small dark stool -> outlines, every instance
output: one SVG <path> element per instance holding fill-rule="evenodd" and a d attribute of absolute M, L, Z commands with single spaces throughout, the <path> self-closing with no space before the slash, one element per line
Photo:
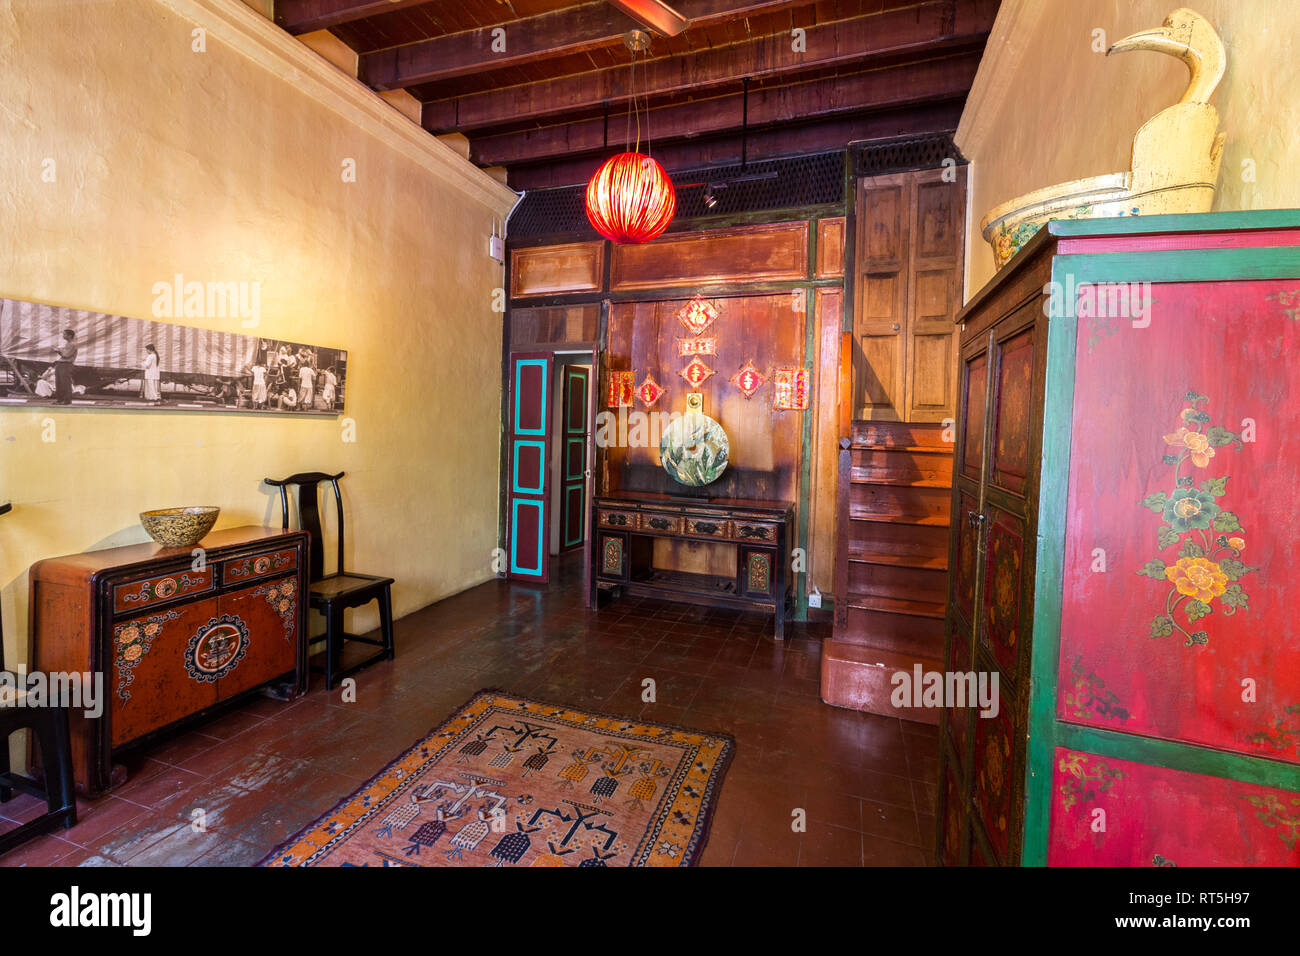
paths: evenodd
<path fill-rule="evenodd" d="M 0 855 L 29 840 L 60 826 L 67 830 L 77 823 L 68 715 L 67 708 L 60 706 L 27 707 L 12 703 L 0 706 L 0 802 L 9 802 L 15 789 L 46 800 L 48 808 L 46 813 L 0 835 Z M 10 769 L 9 738 L 16 730 L 27 729 L 34 733 L 40 753 L 44 779 L 43 785 Z M 0 672 L 4 672 L 12 686 L 19 686 L 18 677 L 5 670 L 2 629 L 0 629 Z M 0 515 L 10 512 L 11 504 L 0 505 Z"/>
<path fill-rule="evenodd" d="M 264 478 L 266 483 L 279 488 L 282 506 L 282 528 L 289 529 L 288 485 L 298 485 L 298 507 L 299 527 L 310 533 L 309 557 L 310 607 L 322 612 L 326 622 L 326 665 L 324 669 L 327 689 L 331 689 L 344 678 L 378 661 L 395 659 L 391 603 L 391 578 L 344 571 L 344 513 L 338 481 L 345 475 L 341 472 L 334 475 L 313 472 L 295 474 L 283 479 Z M 324 550 L 318 502 L 318 484 L 323 481 L 331 482 L 335 496 L 338 531 L 336 573 L 324 575 Z M 377 600 L 380 614 L 382 639 L 377 640 L 347 633 L 344 628 L 344 612 Z M 345 640 L 381 647 L 380 651 L 342 670 L 341 659 Z"/>

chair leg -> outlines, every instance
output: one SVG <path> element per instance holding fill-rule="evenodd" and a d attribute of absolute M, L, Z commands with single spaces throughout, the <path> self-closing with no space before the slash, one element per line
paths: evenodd
<path fill-rule="evenodd" d="M 395 656 L 394 634 L 391 604 L 391 594 L 390 587 L 384 586 L 378 597 L 378 601 L 381 620 L 381 626 L 387 660 L 393 660 Z"/>
<path fill-rule="evenodd" d="M 75 798 L 71 759 L 71 753 L 67 710 L 59 706 L 46 710 L 36 728 L 40 750 L 48 812 L 52 814 L 61 814 L 61 824 L 66 830 L 76 824 Z"/>
<path fill-rule="evenodd" d="M 13 788 L 6 785 L 11 771 L 9 741 L 9 734 L 5 734 L 0 742 L 0 802 L 9 802 L 13 796 Z"/>
<path fill-rule="evenodd" d="M 345 609 L 340 606 L 331 605 L 328 610 L 327 615 L 326 648 L 326 664 L 325 673 L 327 690 L 332 690 L 335 685 L 338 673 L 341 669 L 341 662 L 343 646 L 345 642 L 344 619 Z"/>

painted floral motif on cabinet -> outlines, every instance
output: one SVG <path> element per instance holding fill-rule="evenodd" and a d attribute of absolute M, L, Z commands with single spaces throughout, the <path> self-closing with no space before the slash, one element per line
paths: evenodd
<path fill-rule="evenodd" d="M 1198 481 L 1196 474 L 1181 474 L 1184 468 L 1206 469 L 1216 454 L 1216 448 L 1242 447 L 1241 436 L 1219 425 L 1210 426 L 1211 416 L 1200 407 L 1208 397 L 1189 391 L 1185 397 L 1188 404 L 1179 415 L 1182 423 L 1175 432 L 1163 436 L 1172 453 L 1163 456 L 1164 463 L 1173 466 L 1172 491 L 1152 491 L 1140 504 L 1163 517 L 1159 529 L 1156 543 L 1163 552 L 1176 547 L 1177 560 L 1152 558 L 1137 573 L 1169 585 L 1163 610 L 1152 620 L 1151 637 L 1166 637 L 1176 632 L 1186 646 L 1209 643 L 1209 632 L 1203 629 L 1192 632 L 1188 629 L 1214 612 L 1216 600 L 1223 615 L 1230 616 L 1248 607 L 1248 595 L 1238 580 L 1254 570 L 1239 559 L 1246 544 L 1243 530 L 1236 515 L 1220 505 L 1227 492 L 1228 475 Z"/>
<path fill-rule="evenodd" d="M 1025 494 L 1028 466 L 1031 390 L 1034 355 L 1034 330 L 1029 329 L 1000 344 L 994 414 L 993 455 L 991 481 L 994 485 L 1021 495 Z"/>
<path fill-rule="evenodd" d="M 1067 508 L 1056 715 L 1065 721 L 1296 763 L 1300 761 L 1300 710 L 1300 662 L 1295 600 L 1285 582 L 1300 563 L 1300 536 L 1292 532 L 1300 463 L 1294 444 L 1300 432 L 1300 379 L 1285 356 L 1300 355 L 1300 327 L 1280 298 L 1295 281 L 1156 283 L 1143 323 L 1121 322 L 1119 330 L 1088 352 L 1083 322 L 1077 332 Z M 1142 382 L 1142 388 L 1115 388 L 1123 381 Z M 1189 865 L 1168 849 L 1150 849 Z"/>
<path fill-rule="evenodd" d="M 960 767 L 964 767 L 967 761 L 968 720 L 971 708 L 956 706 L 955 696 L 947 710 L 948 728 Z M 970 653 L 968 637 L 962 633 L 952 633 L 950 637 L 949 654 L 945 670 L 949 673 L 966 673 L 970 671 Z"/>
<path fill-rule="evenodd" d="M 282 619 L 285 639 L 292 639 L 297 609 L 297 587 L 296 578 L 287 578 L 256 589 L 253 594 L 263 597 Z"/>
<path fill-rule="evenodd" d="M 1023 522 L 1014 516 L 990 507 L 987 543 L 985 591 L 982 601 L 985 614 L 985 630 L 981 637 L 1003 673 L 1014 680 L 1017 676 L 1020 639 L 1020 623 L 1022 584 Z"/>
<path fill-rule="evenodd" d="M 960 865 L 964 863 L 963 857 L 964 843 L 970 838 L 966 828 L 966 820 L 961 789 L 958 783 L 953 764 L 949 762 L 945 778 L 943 844 L 941 848 L 941 857 L 944 865 Z"/>
<path fill-rule="evenodd" d="M 975 752 L 973 766 L 975 771 L 972 792 L 984 831 L 998 858 L 1006 862 L 1011 845 L 1011 834 L 1015 825 L 1011 818 L 1012 808 L 1013 778 L 1016 772 L 1013 757 L 1014 728 L 1011 709 L 1003 703 L 996 717 L 977 717 L 975 721 Z"/>
<path fill-rule="evenodd" d="M 1216 866 L 1245 865 L 1300 866 L 1300 794 L 1257 784 L 1058 748 L 1054 756 L 1049 863 L 1055 865 L 1098 866 Z"/>
<path fill-rule="evenodd" d="M 114 653 L 117 669 L 116 692 L 121 700 L 128 701 L 131 697 L 130 686 L 134 679 L 134 668 L 151 649 L 155 640 L 160 636 L 166 623 L 180 617 L 177 611 L 169 611 L 161 614 L 150 616 L 142 620 L 136 619 L 118 624 L 114 630 Z"/>
<path fill-rule="evenodd" d="M 968 620 L 974 620 L 975 595 L 977 560 L 977 531 L 967 518 L 977 511 L 975 499 L 963 492 L 959 495 L 957 512 L 954 519 L 957 523 L 957 562 L 955 587 L 954 591 L 959 609 Z"/>

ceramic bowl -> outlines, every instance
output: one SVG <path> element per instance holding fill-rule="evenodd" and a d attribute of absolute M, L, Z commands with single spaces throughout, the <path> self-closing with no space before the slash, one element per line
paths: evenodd
<path fill-rule="evenodd" d="M 140 513 L 141 524 L 153 540 L 166 547 L 193 547 L 211 530 L 217 519 L 220 509 L 214 506 L 195 506 L 158 509 Z"/>

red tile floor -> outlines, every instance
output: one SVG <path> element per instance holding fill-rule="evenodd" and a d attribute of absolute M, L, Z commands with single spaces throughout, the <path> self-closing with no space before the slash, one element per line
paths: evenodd
<path fill-rule="evenodd" d="M 563 561 L 549 590 L 489 582 L 397 621 L 395 659 L 357 674 L 356 701 L 345 703 L 314 674 L 311 692 L 292 704 L 255 696 L 128 759 L 129 779 L 110 795 L 79 805 L 77 826 L 32 841 L 0 858 L 0 865 L 250 865 L 358 786 L 482 688 L 495 688 L 584 708 L 733 734 L 738 748 L 721 790 L 703 865 L 924 865 L 932 862 L 938 734 L 927 725 L 829 707 L 818 699 L 820 641 L 830 630 L 823 624 L 795 625 L 787 643 L 772 641 L 770 616 L 631 598 L 610 601 L 598 612 L 582 608 L 579 564 L 572 557 Z M 26 795 L 0 805 L 0 831 L 39 813 L 42 806 Z M 656 680 L 657 702 L 642 703 L 642 679 Z M 791 830 L 794 809 L 806 810 L 806 832 Z M 205 828 L 192 826 L 200 810 Z"/>

